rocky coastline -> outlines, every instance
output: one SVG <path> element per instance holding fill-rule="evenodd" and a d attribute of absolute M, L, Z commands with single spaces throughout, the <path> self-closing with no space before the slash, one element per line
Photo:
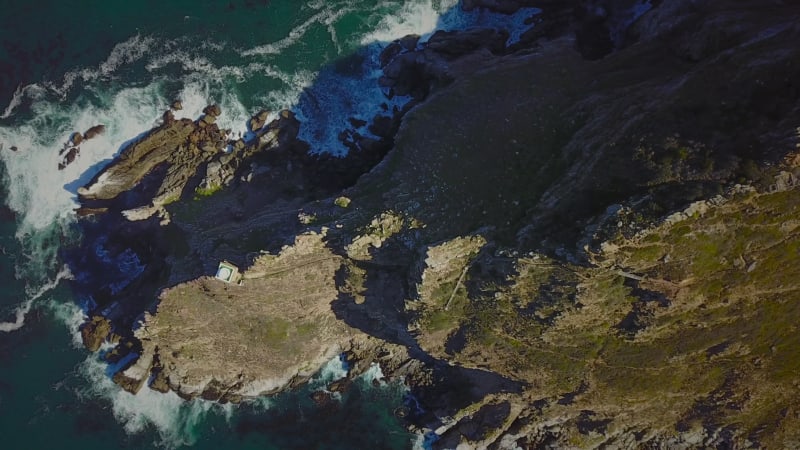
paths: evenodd
<path fill-rule="evenodd" d="M 235 139 L 215 123 L 221 108 L 211 104 L 197 120 L 175 119 L 171 110 L 79 191 L 82 243 L 64 256 L 80 275 L 72 286 L 88 303 L 89 319 L 80 330 L 90 352 L 113 345 L 103 356 L 118 368 L 113 380 L 133 394 L 144 388 L 226 403 L 297 387 L 337 354 L 347 358 L 351 379 L 378 362 L 387 378 L 405 381 L 421 408 L 399 413 L 411 429 L 436 436 L 432 448 L 600 448 L 783 445 L 798 441 L 795 410 L 792 345 L 788 324 L 774 318 L 795 313 L 791 262 L 773 250 L 777 244 L 795 245 L 800 111 L 800 49 L 787 43 L 800 36 L 798 7 L 783 2 L 748 8 L 731 1 L 640 2 L 624 0 L 463 1 L 463 9 L 485 8 L 506 15 L 528 7 L 540 8 L 517 43 L 508 44 L 508 30 L 478 29 L 436 33 L 423 43 L 412 35 L 388 44 L 380 58 L 386 95 L 406 98 L 405 107 L 376 111 L 373 118 L 339 134 L 350 153 L 341 158 L 315 153 L 297 135 L 303 124 L 289 111 L 254 113 L 245 136 Z M 241 286 L 213 278 L 220 260 L 241 268 Z M 747 324 L 772 319 L 778 331 L 768 336 Z M 743 229 L 754 243 L 735 243 Z"/>

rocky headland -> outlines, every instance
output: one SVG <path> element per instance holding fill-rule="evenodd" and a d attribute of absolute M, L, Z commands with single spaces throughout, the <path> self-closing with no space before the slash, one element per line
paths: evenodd
<path fill-rule="evenodd" d="M 359 123 L 339 135 L 351 151 L 344 159 L 309 153 L 309 144 L 297 139 L 300 123 L 290 111 L 254 114 L 245 139 L 233 140 L 214 121 L 223 112 L 212 104 L 198 120 L 176 120 L 166 111 L 162 124 L 128 146 L 80 192 L 84 244 L 68 258 L 90 274 L 75 281 L 75 288 L 94 300 L 82 337 L 92 351 L 108 340 L 117 345 L 105 358 L 122 366 L 113 379 L 128 390 L 153 389 L 226 402 L 297 386 L 338 353 L 347 356 L 353 377 L 377 361 L 388 377 L 405 380 L 422 408 L 405 417 L 410 427 L 436 435 L 433 448 L 703 448 L 796 447 L 800 441 L 797 313 L 800 177 L 800 8 L 790 2 L 708 1 L 639 2 L 621 1 L 464 1 L 463 8 L 488 8 L 506 14 L 531 5 L 542 9 L 518 42 L 508 44 L 508 31 L 483 29 L 436 33 L 421 45 L 414 35 L 388 45 L 381 58 L 387 95 L 407 97 L 407 107 L 376 112 L 364 136 Z M 227 284 L 212 276 L 223 259 L 242 268 L 242 284 Z"/>

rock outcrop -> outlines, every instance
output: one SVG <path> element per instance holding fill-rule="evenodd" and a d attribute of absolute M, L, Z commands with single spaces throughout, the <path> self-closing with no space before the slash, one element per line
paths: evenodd
<path fill-rule="evenodd" d="M 93 316 L 91 320 L 82 325 L 80 329 L 82 341 L 88 350 L 93 351 L 97 351 L 110 335 L 112 331 L 112 326 L 110 321 L 104 317 L 100 316 Z"/>
<path fill-rule="evenodd" d="M 143 343 L 143 355 L 139 362 L 122 373 L 126 379 L 145 380 L 150 376 L 151 359 L 156 356 L 160 366 L 159 377 L 172 389 L 186 396 L 197 396 L 226 401 L 278 391 L 295 380 L 309 377 L 331 358 L 349 347 L 349 341 L 360 334 L 337 320 L 329 305 L 338 295 L 334 276 L 341 264 L 341 258 L 330 251 L 323 242 L 324 234 L 299 235 L 293 245 L 284 247 L 278 255 L 263 254 L 244 272 L 242 285 L 230 285 L 213 278 L 203 278 L 168 289 L 162 293 L 157 313 L 147 317 L 137 336 Z"/>

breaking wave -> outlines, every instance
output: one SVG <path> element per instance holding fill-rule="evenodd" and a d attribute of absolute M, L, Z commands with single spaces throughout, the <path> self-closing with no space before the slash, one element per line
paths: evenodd
<path fill-rule="evenodd" d="M 198 437 L 199 425 L 210 412 L 230 416 L 233 406 L 197 399 L 185 401 L 172 392 L 164 394 L 143 387 L 136 396 L 124 391 L 106 376 L 106 364 L 95 355 L 89 355 L 79 367 L 79 374 L 87 380 L 86 387 L 79 393 L 88 399 L 103 398 L 109 402 L 114 416 L 128 434 L 137 434 L 154 427 L 158 436 L 157 444 L 169 448 L 174 448 L 195 443 Z"/>

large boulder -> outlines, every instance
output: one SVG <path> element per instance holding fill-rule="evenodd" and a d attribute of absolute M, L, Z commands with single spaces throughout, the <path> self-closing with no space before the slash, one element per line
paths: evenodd
<path fill-rule="evenodd" d="M 87 130 L 83 135 L 83 140 L 88 140 L 93 138 L 105 132 L 105 126 L 101 124 L 92 127 Z"/>
<path fill-rule="evenodd" d="M 111 333 L 112 329 L 111 322 L 104 317 L 99 315 L 91 318 L 91 320 L 83 324 L 80 329 L 81 337 L 84 344 L 88 350 L 93 352 L 98 350 Z"/>
<path fill-rule="evenodd" d="M 210 116 L 218 117 L 221 113 L 221 109 L 218 104 L 213 104 L 204 108 L 203 111 L 204 114 Z"/>
<path fill-rule="evenodd" d="M 264 126 L 269 115 L 269 111 L 265 110 L 258 111 L 258 113 L 251 117 L 250 121 L 248 123 L 249 129 L 254 132 L 258 131 Z"/>

